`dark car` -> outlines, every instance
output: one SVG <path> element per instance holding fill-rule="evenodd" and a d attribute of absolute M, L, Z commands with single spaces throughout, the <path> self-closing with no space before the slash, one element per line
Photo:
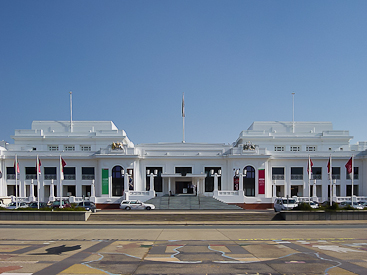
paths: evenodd
<path fill-rule="evenodd" d="M 78 205 L 78 207 L 81 207 L 88 211 L 91 210 L 93 212 L 95 211 L 96 207 L 96 205 L 92 202 L 86 201 L 84 202 L 80 202 Z"/>
<path fill-rule="evenodd" d="M 38 202 L 30 202 L 28 206 L 30 208 L 38 208 Z M 47 208 L 48 206 L 49 205 L 45 202 L 39 202 L 39 208 Z"/>
<path fill-rule="evenodd" d="M 52 208 L 64 208 L 70 208 L 71 206 L 70 202 L 67 200 L 62 200 L 62 202 L 61 207 L 60 206 L 60 200 L 57 200 L 52 203 Z"/>

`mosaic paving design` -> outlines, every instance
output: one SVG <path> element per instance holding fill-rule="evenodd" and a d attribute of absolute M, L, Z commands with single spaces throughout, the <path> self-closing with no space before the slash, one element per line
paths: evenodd
<path fill-rule="evenodd" d="M 160 241 L 138 240 L 72 240 L 28 241 L 2 240 L 0 246 L 0 274 L 20 274 L 24 275 L 61 274 L 67 275 L 78 274 L 367 274 L 367 241 L 347 238 L 339 239 L 283 239 L 279 240 L 261 239 L 240 239 L 236 241 L 186 241 L 174 240 Z"/>

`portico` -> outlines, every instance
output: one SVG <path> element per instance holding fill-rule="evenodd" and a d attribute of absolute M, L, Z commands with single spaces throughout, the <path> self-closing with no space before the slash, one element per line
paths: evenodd
<path fill-rule="evenodd" d="M 160 176 L 164 179 L 164 183 L 168 187 L 164 190 L 168 190 L 168 194 L 195 194 L 195 195 L 204 193 L 204 185 L 206 174 L 187 174 L 183 175 L 179 173 L 173 174 L 163 174 Z"/>

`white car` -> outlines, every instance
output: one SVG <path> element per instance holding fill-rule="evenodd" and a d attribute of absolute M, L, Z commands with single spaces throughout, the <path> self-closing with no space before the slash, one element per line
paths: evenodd
<path fill-rule="evenodd" d="M 303 201 L 303 203 L 305 203 L 309 204 L 311 208 L 315 209 L 319 208 L 319 204 L 313 201 Z"/>
<path fill-rule="evenodd" d="M 148 210 L 155 209 L 155 206 L 152 204 L 147 204 L 142 202 L 138 200 L 123 200 L 120 204 L 120 209 L 127 210 Z"/>
<path fill-rule="evenodd" d="M 295 199 L 291 198 L 277 198 L 274 203 L 274 210 L 275 212 L 279 212 L 285 210 L 289 210 L 293 209 L 293 208 L 298 206 L 298 205 Z"/>
<path fill-rule="evenodd" d="M 364 206 L 363 206 L 357 202 L 356 203 L 354 200 L 353 205 L 352 205 L 351 201 L 344 201 L 342 202 L 341 202 L 339 206 L 342 208 L 344 208 L 348 206 L 350 206 L 354 208 L 354 209 L 363 210 L 364 208 Z"/>
<path fill-rule="evenodd" d="M 18 204 L 15 203 L 17 202 L 13 202 L 11 203 L 5 208 L 10 209 L 25 208 L 29 207 L 27 206 L 29 205 L 25 202 L 18 202 Z"/>

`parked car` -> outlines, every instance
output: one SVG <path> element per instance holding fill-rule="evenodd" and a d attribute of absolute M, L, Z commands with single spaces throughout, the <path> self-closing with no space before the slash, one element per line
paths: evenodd
<path fill-rule="evenodd" d="M 274 203 L 274 211 L 277 212 L 285 210 L 289 210 L 293 209 L 293 208 L 298 206 L 298 204 L 295 199 L 291 198 L 277 198 Z"/>
<path fill-rule="evenodd" d="M 83 202 L 80 202 L 78 205 L 78 207 L 81 207 L 88 211 L 91 210 L 92 212 L 95 211 L 96 207 L 96 205 L 92 202 L 87 201 Z"/>
<path fill-rule="evenodd" d="M 309 204 L 311 208 L 315 209 L 319 208 L 319 204 L 317 202 L 311 201 L 303 201 L 303 203 L 305 203 Z"/>
<path fill-rule="evenodd" d="M 0 207 L 6 208 L 7 205 L 3 202 L 4 201 L 0 199 Z"/>
<path fill-rule="evenodd" d="M 54 208 L 70 208 L 71 206 L 70 202 L 67 200 L 62 200 L 61 207 L 60 206 L 60 200 L 57 200 L 53 202 L 51 207 Z"/>
<path fill-rule="evenodd" d="M 148 210 L 155 209 L 155 206 L 152 204 L 147 204 L 142 202 L 138 200 L 123 200 L 120 204 L 120 209 L 127 210 Z"/>
<path fill-rule="evenodd" d="M 25 208 L 29 207 L 27 206 L 29 205 L 25 202 L 18 202 L 18 204 L 15 202 L 10 203 L 6 208 L 9 209 Z"/>
<path fill-rule="evenodd" d="M 33 208 L 38 208 L 38 202 L 30 202 L 28 205 L 28 207 Z M 39 208 L 47 208 L 48 206 L 49 205 L 45 202 L 39 202 Z"/>
<path fill-rule="evenodd" d="M 363 210 L 364 208 L 364 206 L 363 206 L 357 202 L 354 201 L 352 206 L 352 202 L 350 201 L 344 201 L 342 202 L 338 205 L 342 208 L 346 208 L 344 207 L 350 206 L 354 208 L 354 209 Z"/>

